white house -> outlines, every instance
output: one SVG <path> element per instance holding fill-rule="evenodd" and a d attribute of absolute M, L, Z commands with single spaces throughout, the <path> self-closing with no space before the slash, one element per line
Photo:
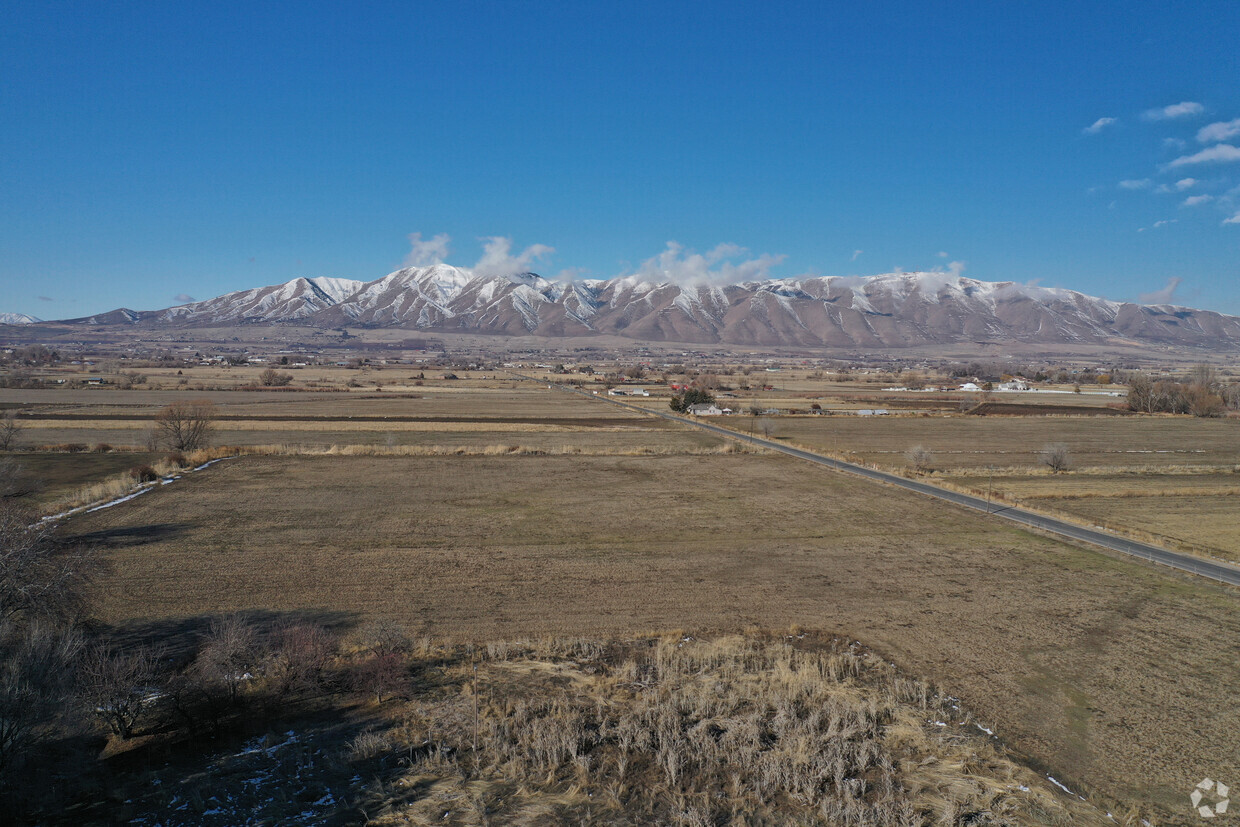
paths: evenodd
<path fill-rule="evenodd" d="M 972 392 L 978 392 L 982 390 L 982 388 L 976 384 L 972 382 L 966 382 L 959 387 L 959 391 Z"/>
<path fill-rule="evenodd" d="M 687 411 L 690 415 L 703 416 L 715 416 L 722 415 L 723 411 L 714 404 L 695 404 L 688 407 Z"/>

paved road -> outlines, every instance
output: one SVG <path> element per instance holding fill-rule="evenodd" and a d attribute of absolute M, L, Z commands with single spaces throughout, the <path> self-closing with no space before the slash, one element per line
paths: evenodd
<path fill-rule="evenodd" d="M 813 453 L 759 437 L 753 437 L 703 421 L 630 404 L 564 385 L 553 385 L 560 390 L 578 394 L 623 408 L 655 415 L 730 438 L 754 444 L 810 462 L 874 481 L 897 486 L 1047 532 L 1133 556 L 1234 586 L 1240 586 L 1240 568 L 1129 539 L 1101 530 L 1088 528 L 1014 507 L 990 503 L 986 499 L 945 489 L 938 486 Z M 533 377 L 512 374 L 526 380 L 541 381 Z"/>

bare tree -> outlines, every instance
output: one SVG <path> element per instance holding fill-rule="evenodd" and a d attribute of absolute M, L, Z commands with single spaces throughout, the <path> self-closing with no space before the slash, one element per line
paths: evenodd
<path fill-rule="evenodd" d="M 190 670 L 205 683 L 219 685 L 229 704 L 234 705 L 238 702 L 243 685 L 251 678 L 259 657 L 259 648 L 255 628 L 241 616 L 236 614 L 212 621 L 205 642 Z"/>
<path fill-rule="evenodd" d="M 217 417 L 217 407 L 208 400 L 181 400 L 165 406 L 155 417 L 155 431 L 158 441 L 172 450 L 183 451 L 197 450 L 208 446 L 214 430 L 214 422 Z"/>
<path fill-rule="evenodd" d="M 9 621 L 0 621 L 0 788 L 13 776 L 12 772 L 69 708 L 72 691 L 73 664 L 81 648 L 81 639 L 76 633 L 63 631 L 49 624 L 38 622 L 22 628 Z"/>
<path fill-rule="evenodd" d="M 93 569 L 94 558 L 89 549 L 81 545 L 61 543 L 55 538 L 51 523 L 40 522 L 32 512 L 13 499 L 0 499 L 0 623 L 20 617 L 28 621 L 39 618 L 58 621 L 71 620 L 79 615 L 83 607 L 82 589 Z"/>
<path fill-rule="evenodd" d="M 757 426 L 765 438 L 770 439 L 777 430 L 776 424 L 770 418 L 762 418 L 757 421 Z"/>
<path fill-rule="evenodd" d="M 1061 443 L 1047 444 L 1040 455 L 1040 462 L 1050 469 L 1052 473 L 1058 473 L 1070 470 L 1072 464 L 1069 450 L 1067 446 Z"/>
<path fill-rule="evenodd" d="M 280 387 L 288 385 L 292 380 L 292 374 L 279 372 L 272 368 L 266 368 L 260 375 L 260 381 L 263 386 L 274 387 Z"/>
<path fill-rule="evenodd" d="M 133 736 L 137 722 L 149 709 L 157 693 L 157 688 L 161 675 L 159 651 L 146 647 L 139 647 L 126 651 L 119 651 L 99 643 L 89 650 L 79 669 L 78 676 L 81 695 L 87 706 L 115 734 L 126 740 Z"/>
<path fill-rule="evenodd" d="M 10 451 L 16 448 L 20 434 L 24 427 L 17 419 L 15 411 L 9 411 L 0 420 L 0 451 Z"/>
<path fill-rule="evenodd" d="M 267 660 L 265 673 L 273 700 L 281 701 L 301 693 L 321 687 L 325 670 L 335 650 L 336 641 L 322 626 L 306 622 L 292 622 L 276 630 L 274 647 Z"/>
<path fill-rule="evenodd" d="M 927 448 L 921 445 L 917 445 L 910 449 L 906 454 L 906 460 L 913 469 L 920 473 L 926 473 L 932 471 L 934 459 L 933 453 Z"/>

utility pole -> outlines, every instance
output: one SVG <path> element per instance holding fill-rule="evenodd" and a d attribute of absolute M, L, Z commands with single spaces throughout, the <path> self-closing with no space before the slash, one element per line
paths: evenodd
<path fill-rule="evenodd" d="M 992 494 L 994 470 L 993 466 L 990 466 L 989 471 L 989 477 L 987 493 L 986 513 L 991 514 L 991 498 Z"/>
<path fill-rule="evenodd" d="M 478 670 L 476 661 L 473 665 L 474 724 L 473 733 L 473 750 L 475 754 L 475 765 L 477 762 L 479 715 L 478 680 L 477 674 Z"/>

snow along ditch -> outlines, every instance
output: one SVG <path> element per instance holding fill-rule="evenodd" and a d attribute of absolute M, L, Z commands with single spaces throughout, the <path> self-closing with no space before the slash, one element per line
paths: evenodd
<path fill-rule="evenodd" d="M 186 474 L 201 471 L 216 463 L 239 456 L 235 455 L 210 460 L 195 467 L 148 483 L 141 483 L 137 489 L 120 497 L 100 502 L 91 503 L 41 518 L 40 523 L 45 523 L 59 520 L 80 513 L 89 513 L 108 508 L 134 499 L 148 492 L 157 486 L 168 485 L 180 479 Z"/>

